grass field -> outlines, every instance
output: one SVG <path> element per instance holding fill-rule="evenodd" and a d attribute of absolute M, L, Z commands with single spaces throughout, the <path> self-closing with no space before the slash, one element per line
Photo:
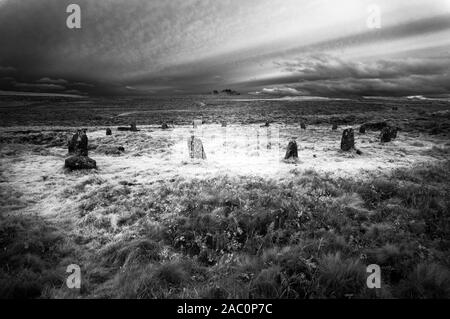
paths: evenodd
<path fill-rule="evenodd" d="M 109 100 L 8 98 L 0 104 L 0 261 L 0 296 L 4 298 L 388 298 L 450 298 L 450 218 L 449 103 L 441 101 L 365 100 L 349 101 L 237 101 L 203 96 L 146 101 L 138 99 Z M 87 127 L 91 157 L 97 161 L 98 170 L 71 172 L 63 169 L 67 137 L 78 127 Z M 388 144 L 378 143 L 378 132 L 356 133 L 356 145 L 362 154 L 340 152 L 339 145 L 343 127 L 352 126 L 357 130 L 360 124 L 374 120 L 388 120 L 401 128 L 398 139 Z M 189 161 L 186 140 L 192 133 L 202 138 L 207 156 L 207 161 Z M 382 272 L 382 289 L 367 289 L 366 265 L 379 264 Z M 66 266 L 79 264 L 82 272 L 81 290 L 66 288 Z M 294 136 L 299 144 L 299 161 L 282 161 L 288 140 Z M 117 132 L 115 126 L 128 124 L 133 120 L 137 121 L 140 132 Z M 193 130 L 187 123 L 200 118 L 206 122 L 201 129 Z M 174 122 L 169 130 L 159 129 L 162 121 Z M 107 125 L 113 129 L 113 136 L 104 136 Z M 273 122 L 269 128 L 259 127 L 267 119 Z M 300 120 L 308 124 L 306 131 L 299 128 Z M 337 122 L 340 129 L 332 132 L 331 123 Z M 229 124 L 225 129 L 219 125 L 223 119 Z M 123 146 L 126 152 L 116 152 L 117 146 Z M 206 106 L 196 105 L 197 101 L 207 101 Z"/>

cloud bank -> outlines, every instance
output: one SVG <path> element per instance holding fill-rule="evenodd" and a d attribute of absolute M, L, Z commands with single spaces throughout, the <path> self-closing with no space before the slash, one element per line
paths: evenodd
<path fill-rule="evenodd" d="M 241 92 L 260 92 L 273 95 L 363 96 L 368 95 L 412 95 L 445 94 L 449 93 L 450 17 L 450 4 L 448 0 L 378 0 L 381 13 L 381 29 L 368 29 L 367 24 L 367 7 L 374 1 L 364 0 L 223 0 L 173 0 L 169 1 L 121 0 L 96 1 L 92 0 L 78 0 L 82 13 L 82 28 L 78 30 L 66 28 L 66 6 L 74 1 L 60 0 L 2 0 L 0 11 L 0 90 L 77 91 L 87 94 L 154 94 L 205 93 L 215 89 L 232 88 Z"/>

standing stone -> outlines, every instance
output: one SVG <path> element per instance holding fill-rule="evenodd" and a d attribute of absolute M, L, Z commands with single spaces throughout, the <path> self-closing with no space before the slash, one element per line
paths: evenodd
<path fill-rule="evenodd" d="M 108 136 L 112 135 L 112 132 L 110 128 L 107 128 L 106 131 L 106 135 Z"/>
<path fill-rule="evenodd" d="M 366 133 L 366 126 L 365 125 L 361 125 L 359 129 L 359 133 L 364 134 Z"/>
<path fill-rule="evenodd" d="M 290 159 L 290 158 L 297 159 L 298 157 L 298 149 L 297 144 L 295 140 L 291 140 L 288 144 L 285 156 L 285 160 Z"/>
<path fill-rule="evenodd" d="M 197 128 L 202 125 L 203 121 L 201 120 L 194 120 L 193 123 L 193 128 Z"/>
<path fill-rule="evenodd" d="M 300 125 L 301 129 L 307 130 L 306 129 L 306 123 L 302 122 L 301 123 Z"/>
<path fill-rule="evenodd" d="M 189 154 L 190 158 L 195 159 L 206 159 L 206 155 L 203 146 L 202 141 L 198 138 L 192 135 L 188 140 L 188 146 Z"/>
<path fill-rule="evenodd" d="M 70 154 L 74 154 L 76 153 L 78 137 L 80 130 L 78 130 L 77 133 L 74 134 L 70 140 L 69 138 L 68 145 L 68 153 Z"/>
<path fill-rule="evenodd" d="M 85 130 L 78 130 L 72 137 L 69 141 L 68 144 L 68 153 L 72 155 L 75 155 L 88 156 L 88 141 L 87 136 Z"/>
<path fill-rule="evenodd" d="M 79 136 L 80 139 L 78 145 L 78 151 L 79 149 L 78 155 L 84 156 L 88 156 L 88 140 L 85 129 L 83 130 Z"/>
<path fill-rule="evenodd" d="M 354 132 L 352 128 L 348 128 L 343 131 L 343 134 L 341 140 L 341 150 L 345 151 L 349 151 L 355 148 L 354 139 Z"/>
<path fill-rule="evenodd" d="M 73 155 L 65 160 L 65 167 L 71 170 L 86 169 L 92 169 L 96 168 L 96 161 L 88 157 L 88 139 L 86 133 L 86 129 L 82 130 L 79 130 L 74 134 L 72 138 L 69 142 L 69 154 Z"/>
<path fill-rule="evenodd" d="M 398 129 L 394 127 L 388 126 L 381 130 L 380 136 L 380 140 L 382 143 L 386 143 L 389 142 L 397 137 L 397 133 Z"/>
<path fill-rule="evenodd" d="M 332 129 L 333 131 L 338 129 L 338 126 L 335 122 L 332 126 Z"/>
<path fill-rule="evenodd" d="M 138 131 L 136 124 L 136 122 L 132 122 L 130 125 L 130 131 L 134 131 L 134 132 Z"/>
<path fill-rule="evenodd" d="M 161 126 L 161 129 L 166 130 L 164 129 L 169 129 L 169 128 L 168 124 L 164 122 Z"/>

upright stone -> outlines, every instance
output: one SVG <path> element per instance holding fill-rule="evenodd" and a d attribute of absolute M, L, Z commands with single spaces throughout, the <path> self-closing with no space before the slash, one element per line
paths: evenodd
<path fill-rule="evenodd" d="M 92 169 L 96 168 L 96 161 L 88 157 L 88 138 L 86 134 L 86 129 L 82 130 L 79 130 L 74 134 L 72 138 L 69 142 L 69 154 L 73 155 L 65 160 L 65 167 L 71 170 L 86 169 Z"/>
<path fill-rule="evenodd" d="M 168 124 L 164 122 L 163 124 L 162 122 L 161 129 L 166 130 L 164 129 L 169 129 L 169 128 Z"/>
<path fill-rule="evenodd" d="M 366 126 L 365 125 L 361 125 L 359 129 L 359 133 L 364 134 L 366 133 Z"/>
<path fill-rule="evenodd" d="M 349 128 L 344 130 L 342 135 L 341 142 L 341 150 L 345 151 L 349 151 L 355 148 L 354 139 L 354 132 L 352 128 Z"/>
<path fill-rule="evenodd" d="M 188 146 L 189 154 L 190 158 L 195 159 L 206 159 L 206 155 L 203 146 L 202 141 L 198 138 L 192 135 L 188 140 Z"/>
<path fill-rule="evenodd" d="M 110 128 L 107 128 L 106 131 L 106 135 L 108 136 L 112 135 L 112 132 Z"/>
<path fill-rule="evenodd" d="M 288 144 L 285 156 L 285 160 L 293 158 L 293 159 L 297 159 L 298 157 L 298 149 L 297 144 L 295 140 L 291 140 Z"/>
<path fill-rule="evenodd" d="M 68 153 L 71 154 L 75 154 L 76 152 L 78 142 L 78 138 L 80 130 L 78 130 L 77 133 L 74 134 L 70 140 L 69 138 L 68 145 Z"/>
<path fill-rule="evenodd" d="M 132 122 L 130 125 L 130 131 L 134 131 L 134 132 L 138 131 L 136 124 L 136 122 Z"/>
<path fill-rule="evenodd" d="M 197 128 L 201 126 L 203 122 L 202 120 L 194 120 L 193 123 L 193 128 Z"/>
<path fill-rule="evenodd" d="M 84 156 L 88 156 L 88 139 L 86 134 L 86 130 L 83 130 L 79 136 L 80 139 L 78 145 L 78 151 L 79 149 L 78 155 Z"/>
<path fill-rule="evenodd" d="M 300 126 L 302 130 L 303 129 L 306 130 L 306 123 L 305 122 L 301 122 Z"/>
<path fill-rule="evenodd" d="M 78 130 L 72 137 L 69 141 L 68 144 L 68 153 L 72 155 L 75 155 L 88 156 L 88 139 L 85 130 Z"/>

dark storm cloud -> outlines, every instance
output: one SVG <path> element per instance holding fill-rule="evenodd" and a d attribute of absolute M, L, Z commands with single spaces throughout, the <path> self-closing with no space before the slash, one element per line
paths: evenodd
<path fill-rule="evenodd" d="M 275 61 L 281 57 L 302 54 L 308 55 L 312 52 L 326 52 L 330 50 L 342 50 L 347 48 L 351 48 L 355 46 L 361 46 L 365 44 L 378 43 L 382 44 L 387 42 L 410 37 L 415 37 L 419 41 L 423 41 L 430 34 L 446 31 L 450 31 L 450 15 L 446 14 L 429 18 L 417 19 L 374 30 L 367 29 L 350 35 L 342 36 L 337 36 L 330 39 L 323 40 L 319 40 L 311 44 L 305 44 L 297 45 L 288 49 L 283 50 L 279 49 L 268 53 L 261 53 L 266 51 L 261 48 L 254 50 L 259 53 L 254 52 L 244 61 L 248 63 L 252 60 L 270 60 Z M 273 47 L 274 43 L 267 45 Z M 378 50 L 384 50 L 381 46 Z M 300 41 L 293 41 L 296 43 Z"/>
<path fill-rule="evenodd" d="M 351 47 L 355 45 L 361 45 L 369 43 L 374 43 L 411 37 L 426 36 L 430 34 L 447 30 L 450 30 L 450 14 L 444 14 L 442 15 L 420 19 L 416 19 L 386 27 L 373 30 L 368 30 L 347 36 L 327 40 L 316 43 L 306 48 L 309 51 L 313 50 L 318 51 L 337 48 Z M 303 48 L 301 47 L 290 50 L 294 52 Z"/>
<path fill-rule="evenodd" d="M 406 76 L 421 75 L 433 75 L 447 73 L 450 68 L 450 57 L 422 59 L 401 59 L 391 60 L 361 61 L 346 60 L 342 58 L 323 54 L 317 54 L 315 55 L 305 56 L 293 61 L 277 62 L 276 64 L 281 68 L 302 80 L 306 80 L 313 81 L 318 80 L 356 78 L 354 79 L 398 78 Z"/>
<path fill-rule="evenodd" d="M 214 84 L 255 89 L 258 86 L 275 86 L 271 88 L 266 88 L 261 91 L 268 94 L 300 94 L 305 93 L 319 95 L 368 95 L 372 89 L 372 94 L 386 94 L 401 95 L 405 93 L 424 92 L 435 92 L 448 89 L 443 80 L 448 71 L 447 67 L 450 63 L 449 59 L 444 57 L 416 58 L 405 57 L 387 60 L 361 60 L 355 59 L 349 60 L 343 57 L 320 53 L 328 48 L 339 49 L 376 43 L 380 43 L 379 51 L 383 51 L 383 43 L 411 37 L 418 39 L 423 35 L 425 40 L 427 35 L 450 30 L 450 20 L 448 15 L 442 15 L 431 18 L 416 20 L 375 31 L 369 30 L 355 35 L 324 41 L 310 45 L 300 46 L 293 49 L 277 51 L 266 54 L 251 54 L 246 57 L 244 52 L 234 52 L 237 58 L 224 57 L 210 61 L 204 61 L 204 68 L 200 70 L 192 69 L 188 66 L 177 67 L 177 74 L 171 77 L 161 78 L 144 77 L 136 80 L 134 84 L 147 84 L 155 87 L 164 84 L 166 88 L 174 87 L 197 91 L 205 87 L 214 88 Z M 276 67 L 283 70 L 282 74 L 271 77 L 253 81 L 226 81 L 233 77 L 233 70 L 241 67 L 246 71 L 246 65 L 259 61 L 271 61 Z M 276 61 L 277 57 L 289 55 L 303 53 L 302 57 L 288 61 Z M 283 88 L 282 84 L 296 85 L 296 89 L 291 87 Z M 315 85 L 306 81 L 326 81 Z M 213 75 L 218 73 L 226 74 L 221 77 Z M 375 58 L 379 52 L 374 52 Z M 402 84 L 409 85 L 403 88 Z M 410 79 L 406 82 L 405 77 Z M 423 77 L 428 75 L 432 77 Z"/>
<path fill-rule="evenodd" d="M 443 92 L 449 92 L 450 88 L 449 82 L 450 78 L 442 76 L 412 76 L 394 80 L 392 79 L 357 79 L 351 78 L 344 81 L 334 80 L 324 80 L 316 82 L 311 82 L 299 83 L 295 88 L 304 90 L 312 95 L 339 96 L 391 96 L 426 95 L 432 95 L 439 94 Z"/>
<path fill-rule="evenodd" d="M 277 66 L 281 68 L 288 75 L 247 84 L 255 87 L 263 85 L 275 84 L 277 88 L 288 87 L 312 95 L 336 96 L 349 95 L 391 95 L 400 96 L 414 94 L 437 94 L 450 91 L 450 57 L 419 59 L 363 61 L 350 61 L 337 57 L 321 54 L 314 56 L 305 56 L 294 61 L 276 62 Z M 271 93 L 267 91 L 262 92 Z"/>
<path fill-rule="evenodd" d="M 242 91 L 249 90 L 291 94 L 355 94 L 368 92 L 407 91 L 420 85 L 426 92 L 448 88 L 441 81 L 446 78 L 445 58 L 435 59 L 435 47 L 450 45 L 439 35 L 450 30 L 449 11 L 443 0 L 437 0 L 431 4 L 422 0 L 377 1 L 383 8 L 383 28 L 369 31 L 365 26 L 366 5 L 373 1 L 344 0 L 338 3 L 330 0 L 232 0 L 216 1 L 174 0 L 170 1 L 120 0 L 99 1 L 85 0 L 0 0 L 0 89 L 21 90 L 73 90 L 94 94 L 140 94 L 164 92 L 202 92 L 229 87 Z M 71 3 L 78 3 L 82 9 L 82 29 L 70 31 L 66 26 L 66 6 Z M 383 51 L 387 47 L 393 47 L 392 56 Z M 410 39 L 406 45 L 395 43 Z M 365 46 L 373 46 L 367 50 L 359 49 Z"/>

